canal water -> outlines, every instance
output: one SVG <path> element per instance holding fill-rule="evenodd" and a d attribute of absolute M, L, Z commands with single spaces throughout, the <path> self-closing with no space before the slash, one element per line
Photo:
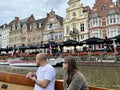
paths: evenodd
<path fill-rule="evenodd" d="M 80 73 L 81 71 L 85 76 L 87 80 L 89 85 L 94 86 L 101 87 L 110 88 L 114 90 L 120 90 L 120 67 L 109 67 L 93 66 L 79 66 Z M 0 71 L 4 71 L 16 73 L 23 74 L 25 75 L 26 74 L 30 71 L 36 71 L 37 69 L 37 67 L 20 67 L 4 66 L 0 65 Z M 63 79 L 63 71 L 62 67 L 55 67 L 57 74 L 56 78 L 59 79 Z"/>

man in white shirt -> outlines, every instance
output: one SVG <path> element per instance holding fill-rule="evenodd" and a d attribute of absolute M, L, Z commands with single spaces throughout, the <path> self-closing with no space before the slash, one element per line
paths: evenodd
<path fill-rule="evenodd" d="M 47 64 L 47 56 L 44 54 L 37 54 L 36 58 L 36 62 L 39 67 L 36 73 L 30 72 L 26 75 L 26 77 L 31 79 L 31 80 L 35 82 L 35 85 L 34 90 L 54 90 L 55 84 L 55 79 L 56 73 L 54 68 L 49 64 Z"/>

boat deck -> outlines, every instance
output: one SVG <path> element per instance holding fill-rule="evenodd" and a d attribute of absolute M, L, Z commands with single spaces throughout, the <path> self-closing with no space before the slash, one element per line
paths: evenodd
<path fill-rule="evenodd" d="M 7 85 L 8 85 L 8 86 L 7 90 L 33 90 L 34 83 L 29 79 L 28 79 L 23 75 L 11 73 L 5 72 L 0 72 L 0 87 L 2 87 L 2 84 Z M 61 80 L 56 80 L 55 85 L 55 90 L 63 90 L 63 81 Z M 103 88 L 95 87 L 93 86 L 89 86 L 89 90 L 110 90 L 112 89 Z"/>

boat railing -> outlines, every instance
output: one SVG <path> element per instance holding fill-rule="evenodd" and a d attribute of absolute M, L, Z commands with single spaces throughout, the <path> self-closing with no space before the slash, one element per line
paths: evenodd
<path fill-rule="evenodd" d="M 17 74 L 13 73 L 3 72 L 1 70 L 0 75 L 0 82 L 1 82 L 5 83 L 3 82 L 8 83 L 15 84 L 27 86 L 32 86 L 33 88 L 34 84 L 30 79 L 29 79 L 24 76 L 26 75 Z M 55 85 L 55 90 L 63 90 L 63 80 L 56 80 Z M 89 90 L 110 90 L 112 89 L 102 88 L 92 86 L 89 86 Z M 15 89 L 14 88 L 14 90 L 15 90 Z"/>

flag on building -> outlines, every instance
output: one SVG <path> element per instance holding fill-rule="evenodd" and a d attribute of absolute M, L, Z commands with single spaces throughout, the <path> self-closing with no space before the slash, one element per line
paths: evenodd
<path fill-rule="evenodd" d="M 49 49 L 50 47 L 50 54 L 52 54 L 52 48 L 51 43 Z"/>
<path fill-rule="evenodd" d="M 13 56 L 15 52 L 14 48 L 11 52 L 12 57 Z"/>

